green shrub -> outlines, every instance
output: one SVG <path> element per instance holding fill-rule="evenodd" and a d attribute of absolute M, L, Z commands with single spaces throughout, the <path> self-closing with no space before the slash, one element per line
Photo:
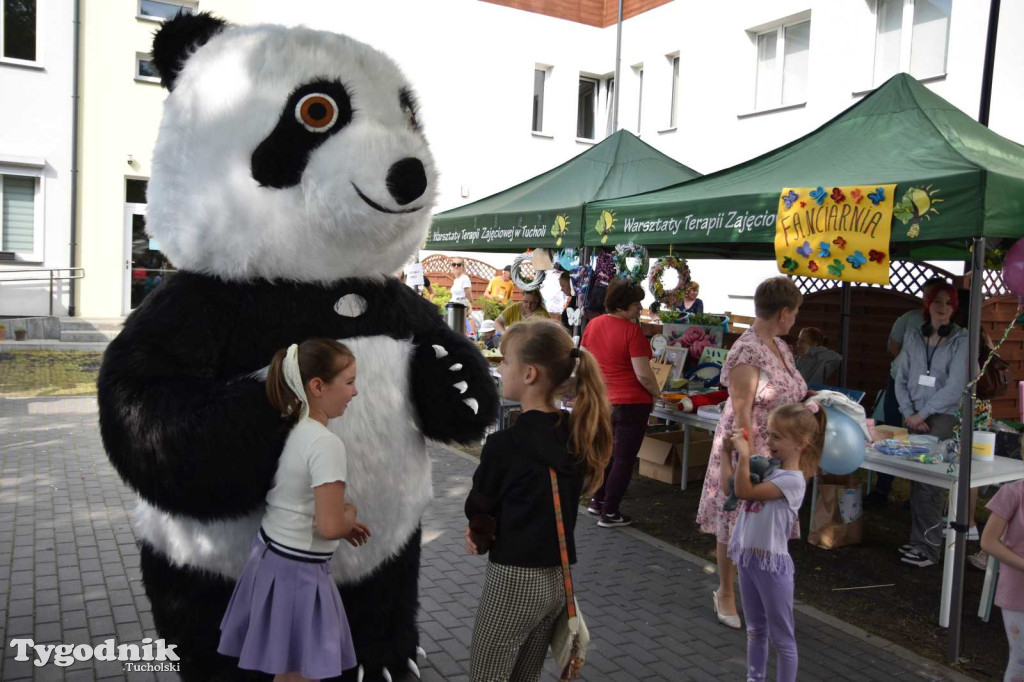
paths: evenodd
<path fill-rule="evenodd" d="M 474 306 L 484 312 L 484 318 L 487 320 L 495 320 L 504 311 L 505 307 L 502 303 L 496 300 L 484 297 L 480 297 L 473 301 Z"/>
<path fill-rule="evenodd" d="M 718 315 L 707 313 L 701 313 L 697 314 L 690 314 L 686 324 L 704 326 L 716 326 L 722 324 L 722 317 Z"/>
<path fill-rule="evenodd" d="M 451 295 L 450 289 L 438 284 L 433 284 L 432 289 L 434 293 L 433 297 L 433 301 L 440 311 L 442 315 L 446 315 L 446 304 L 450 301 Z"/>

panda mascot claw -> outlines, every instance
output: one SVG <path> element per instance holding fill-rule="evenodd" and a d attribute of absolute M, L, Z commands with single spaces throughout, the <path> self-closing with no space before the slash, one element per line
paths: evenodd
<path fill-rule="evenodd" d="M 301 28 L 231 26 L 205 13 L 167 20 L 154 37 L 153 54 L 167 95 L 149 183 L 147 229 L 178 269 L 143 302 L 108 348 L 98 382 L 101 434 L 113 466 L 140 497 L 132 522 L 142 545 L 142 574 L 158 634 L 177 647 L 185 680 L 261 679 L 216 652 L 221 619 L 258 524 L 289 426 L 266 400 L 263 377 L 274 351 L 311 337 L 335 337 L 350 347 L 359 361 L 359 395 L 343 416 L 329 424 L 347 446 L 349 481 L 346 494 L 374 535 L 359 549 L 342 542 L 331 564 L 349 619 L 360 667 L 345 673 L 345 679 L 396 680 L 418 674 L 417 591 L 421 541 L 420 518 L 433 494 L 425 438 L 465 442 L 480 438 L 497 411 L 497 396 L 484 359 L 472 344 L 446 327 L 434 307 L 391 276 L 424 241 L 438 174 L 418 122 L 412 90 L 394 63 L 382 53 L 344 36 Z"/>

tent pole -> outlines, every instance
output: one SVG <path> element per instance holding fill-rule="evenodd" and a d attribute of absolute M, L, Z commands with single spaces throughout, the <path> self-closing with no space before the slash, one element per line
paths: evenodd
<path fill-rule="evenodd" d="M 616 52 L 614 76 L 614 86 L 612 102 L 613 114 L 613 133 L 618 131 L 619 95 L 621 89 L 620 72 L 621 52 L 623 9 L 623 0 L 618 0 L 617 38 L 616 41 Z"/>
<path fill-rule="evenodd" d="M 840 311 L 841 325 L 841 333 L 840 350 L 842 357 L 840 371 L 840 386 L 846 389 L 847 385 L 848 369 L 849 347 L 849 326 L 851 303 L 851 287 L 849 282 L 843 281 L 841 287 L 841 307 Z"/>
<path fill-rule="evenodd" d="M 971 459 L 975 400 L 973 386 L 964 393 L 961 405 L 960 446 L 959 470 L 957 484 L 955 522 L 951 524 L 956 533 L 953 557 L 946 556 L 945 560 L 954 559 L 951 597 L 949 659 L 950 663 L 958 662 L 960 654 L 964 564 L 966 555 L 966 533 L 968 529 L 966 522 L 969 517 L 970 482 L 972 463 Z M 980 339 L 982 292 L 984 285 L 984 270 L 985 238 L 976 236 L 973 240 L 969 319 L 968 324 L 969 341 L 968 360 L 968 376 L 973 379 L 976 372 Z"/>
<path fill-rule="evenodd" d="M 988 128 L 991 99 L 994 64 L 999 14 L 1000 10 L 1000 0 L 990 0 L 990 10 L 986 41 L 986 48 L 984 59 L 979 117 L 979 122 Z"/>

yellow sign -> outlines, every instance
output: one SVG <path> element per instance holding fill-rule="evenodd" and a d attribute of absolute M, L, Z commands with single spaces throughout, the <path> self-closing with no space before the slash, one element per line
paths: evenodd
<path fill-rule="evenodd" d="M 887 285 L 889 281 L 890 242 L 895 184 L 834 187 L 783 188 L 779 202 L 775 241 L 775 253 L 779 271 L 786 274 L 845 281 Z"/>

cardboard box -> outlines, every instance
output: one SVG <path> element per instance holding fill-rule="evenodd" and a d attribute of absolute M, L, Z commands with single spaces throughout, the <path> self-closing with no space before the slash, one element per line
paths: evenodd
<path fill-rule="evenodd" d="M 909 433 L 906 428 L 898 427 L 883 424 L 879 424 L 874 427 L 875 434 L 879 440 L 894 439 L 905 443 L 909 443 Z"/>
<path fill-rule="evenodd" d="M 647 435 L 638 453 L 639 471 L 641 476 L 676 485 L 680 484 L 682 479 L 682 451 L 684 436 L 682 430 Z M 691 437 L 689 451 L 687 481 L 697 481 L 702 480 L 710 457 L 713 435 L 696 429 L 691 429 Z"/>

